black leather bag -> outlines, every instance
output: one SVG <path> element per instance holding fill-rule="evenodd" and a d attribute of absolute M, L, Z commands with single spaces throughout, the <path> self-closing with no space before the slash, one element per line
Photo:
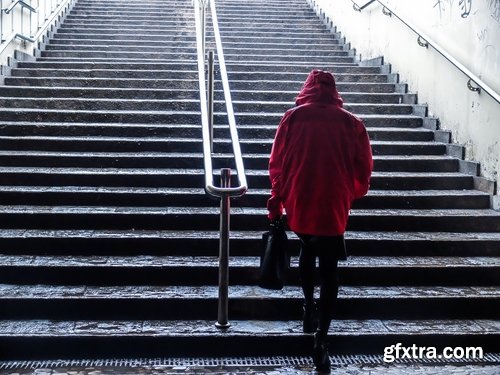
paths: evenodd
<path fill-rule="evenodd" d="M 288 240 L 283 224 L 280 222 L 271 225 L 270 230 L 262 235 L 262 251 L 260 261 L 260 265 L 259 286 L 267 289 L 280 290 L 283 288 L 286 278 L 287 271 L 289 267 L 289 258 L 287 250 Z"/>

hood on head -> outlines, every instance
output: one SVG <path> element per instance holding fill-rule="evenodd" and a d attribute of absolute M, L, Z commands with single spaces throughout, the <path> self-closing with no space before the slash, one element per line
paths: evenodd
<path fill-rule="evenodd" d="M 317 102 L 328 104 L 333 104 L 342 107 L 343 105 L 343 101 L 336 88 L 335 80 L 331 72 L 319 70 L 312 70 L 309 74 L 301 90 L 296 98 L 296 104 L 297 106 L 308 103 Z"/>

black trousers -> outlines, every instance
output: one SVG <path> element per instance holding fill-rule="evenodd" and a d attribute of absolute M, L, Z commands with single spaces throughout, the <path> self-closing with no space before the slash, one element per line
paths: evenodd
<path fill-rule="evenodd" d="M 319 334 L 326 337 L 330 326 L 338 293 L 339 284 L 338 281 L 338 260 L 346 258 L 344 236 L 313 236 L 296 233 L 301 241 L 301 248 L 299 258 L 299 272 L 306 306 L 313 306 L 314 302 L 315 273 L 316 269 L 316 257 L 319 261 L 320 293 L 319 306 Z"/>

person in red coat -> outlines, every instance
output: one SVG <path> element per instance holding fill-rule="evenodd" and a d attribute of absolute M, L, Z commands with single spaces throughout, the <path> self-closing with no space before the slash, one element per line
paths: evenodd
<path fill-rule="evenodd" d="M 362 120 L 343 108 L 343 102 L 336 88 L 335 79 L 330 72 L 313 70 L 308 76 L 296 100 L 296 106 L 285 113 L 277 129 L 269 161 L 269 173 L 272 187 L 271 196 L 267 203 L 268 217 L 272 224 L 280 221 L 285 209 L 288 227 L 296 233 L 302 243 L 299 258 L 299 271 L 305 300 L 303 329 L 306 334 L 315 332 L 313 356 L 314 362 L 319 370 L 330 370 L 330 364 L 326 342 L 334 305 L 338 294 L 337 263 L 339 259 L 347 259 L 344 237 L 349 211 L 354 200 L 361 198 L 367 193 L 373 165 L 371 148 L 368 135 Z M 321 289 L 318 309 L 314 300 L 314 278 L 317 256 L 319 260 Z M 317 315 L 319 315 L 319 327 L 315 333 L 318 322 Z"/>

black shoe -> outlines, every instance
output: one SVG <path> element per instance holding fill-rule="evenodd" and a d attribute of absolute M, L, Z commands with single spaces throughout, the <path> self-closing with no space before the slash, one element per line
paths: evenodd
<path fill-rule="evenodd" d="M 326 338 L 322 337 L 317 331 L 314 336 L 313 359 L 317 372 L 330 373 L 331 367 Z"/>
<path fill-rule="evenodd" d="M 303 308 L 304 312 L 303 317 L 303 332 L 308 334 L 316 332 L 316 331 L 318 327 L 318 317 L 316 304 L 308 305 L 304 304 Z"/>

